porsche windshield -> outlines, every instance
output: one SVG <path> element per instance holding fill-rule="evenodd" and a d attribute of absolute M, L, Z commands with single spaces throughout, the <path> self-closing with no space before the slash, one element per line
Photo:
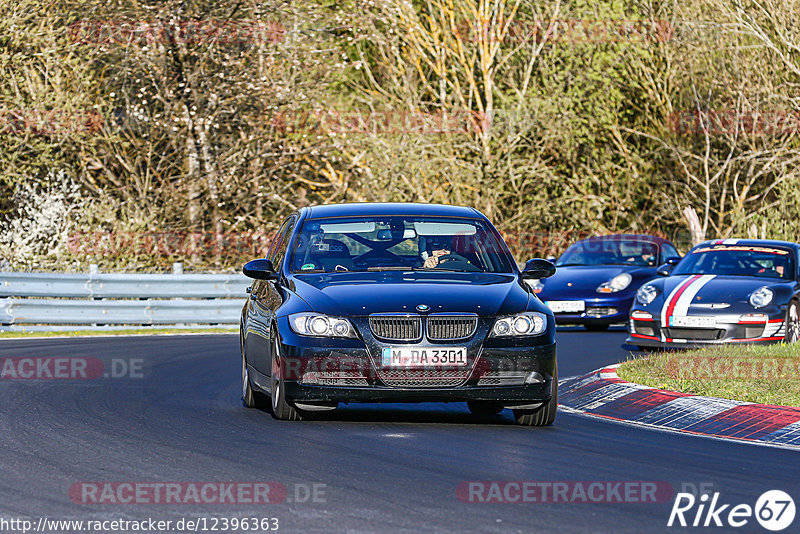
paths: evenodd
<path fill-rule="evenodd" d="M 655 266 L 657 258 L 658 249 L 656 244 L 648 241 L 634 240 L 614 240 L 600 239 L 577 242 L 568 248 L 556 263 L 556 267 L 574 265 L 616 265 Z"/>
<path fill-rule="evenodd" d="M 306 220 L 299 234 L 291 259 L 291 272 L 298 273 L 394 270 L 425 270 L 505 273 L 513 272 L 510 254 L 505 245 L 491 228 L 482 220 L 425 217 L 385 216 L 387 217 L 310 219 Z"/>
<path fill-rule="evenodd" d="M 789 249 L 769 246 L 735 245 L 711 245 L 697 248 L 690 252 L 674 269 L 673 274 L 711 274 L 733 276 L 747 276 L 786 279 L 792 279 L 794 270 L 792 255 Z"/>

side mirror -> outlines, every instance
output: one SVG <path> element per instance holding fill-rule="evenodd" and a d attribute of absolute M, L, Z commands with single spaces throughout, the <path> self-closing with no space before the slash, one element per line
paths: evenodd
<path fill-rule="evenodd" d="M 278 278 L 278 274 L 275 270 L 270 260 L 266 259 L 257 259 L 251 261 L 244 265 L 242 271 L 244 275 L 250 278 L 258 280 L 275 280 Z"/>
<path fill-rule="evenodd" d="M 674 264 L 666 263 L 658 267 L 656 271 L 657 274 L 663 276 L 669 276 L 674 268 Z"/>
<path fill-rule="evenodd" d="M 537 258 L 529 260 L 526 264 L 525 267 L 521 273 L 522 279 L 541 279 L 549 277 L 556 273 L 556 268 L 553 263 L 547 260 Z"/>
<path fill-rule="evenodd" d="M 552 263 L 553 262 L 555 262 L 556 258 L 556 257 L 551 255 L 546 257 L 546 260 Z"/>

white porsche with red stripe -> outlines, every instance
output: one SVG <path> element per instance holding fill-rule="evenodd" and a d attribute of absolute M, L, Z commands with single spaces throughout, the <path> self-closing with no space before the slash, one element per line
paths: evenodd
<path fill-rule="evenodd" d="M 642 347 L 689 346 L 737 342 L 765 343 L 778 342 L 797 342 L 800 334 L 800 244 L 781 241 L 727 239 L 708 241 L 694 247 L 677 265 L 662 265 L 658 271 L 661 276 L 644 284 L 637 293 L 630 315 L 628 343 Z"/>

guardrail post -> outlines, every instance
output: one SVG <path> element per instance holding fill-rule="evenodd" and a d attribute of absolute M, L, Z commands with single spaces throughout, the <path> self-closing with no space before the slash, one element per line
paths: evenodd
<path fill-rule="evenodd" d="M 172 273 L 178 275 L 182 275 L 183 273 L 183 266 L 181 262 L 174 262 L 172 268 Z"/>

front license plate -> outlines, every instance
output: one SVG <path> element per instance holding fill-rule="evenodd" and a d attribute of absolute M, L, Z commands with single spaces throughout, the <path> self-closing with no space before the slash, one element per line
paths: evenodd
<path fill-rule="evenodd" d="M 716 327 L 716 317 L 700 316 L 672 316 L 670 320 L 670 326 L 675 327 L 685 327 L 710 328 Z"/>
<path fill-rule="evenodd" d="M 545 303 L 553 313 L 572 313 L 585 311 L 585 302 L 581 300 L 576 301 L 546 301 Z"/>
<path fill-rule="evenodd" d="M 389 347 L 383 348 L 382 357 L 383 367 L 410 368 L 439 367 L 446 366 L 467 366 L 467 349 L 463 347 L 450 347 L 444 348 L 430 347 Z"/>

